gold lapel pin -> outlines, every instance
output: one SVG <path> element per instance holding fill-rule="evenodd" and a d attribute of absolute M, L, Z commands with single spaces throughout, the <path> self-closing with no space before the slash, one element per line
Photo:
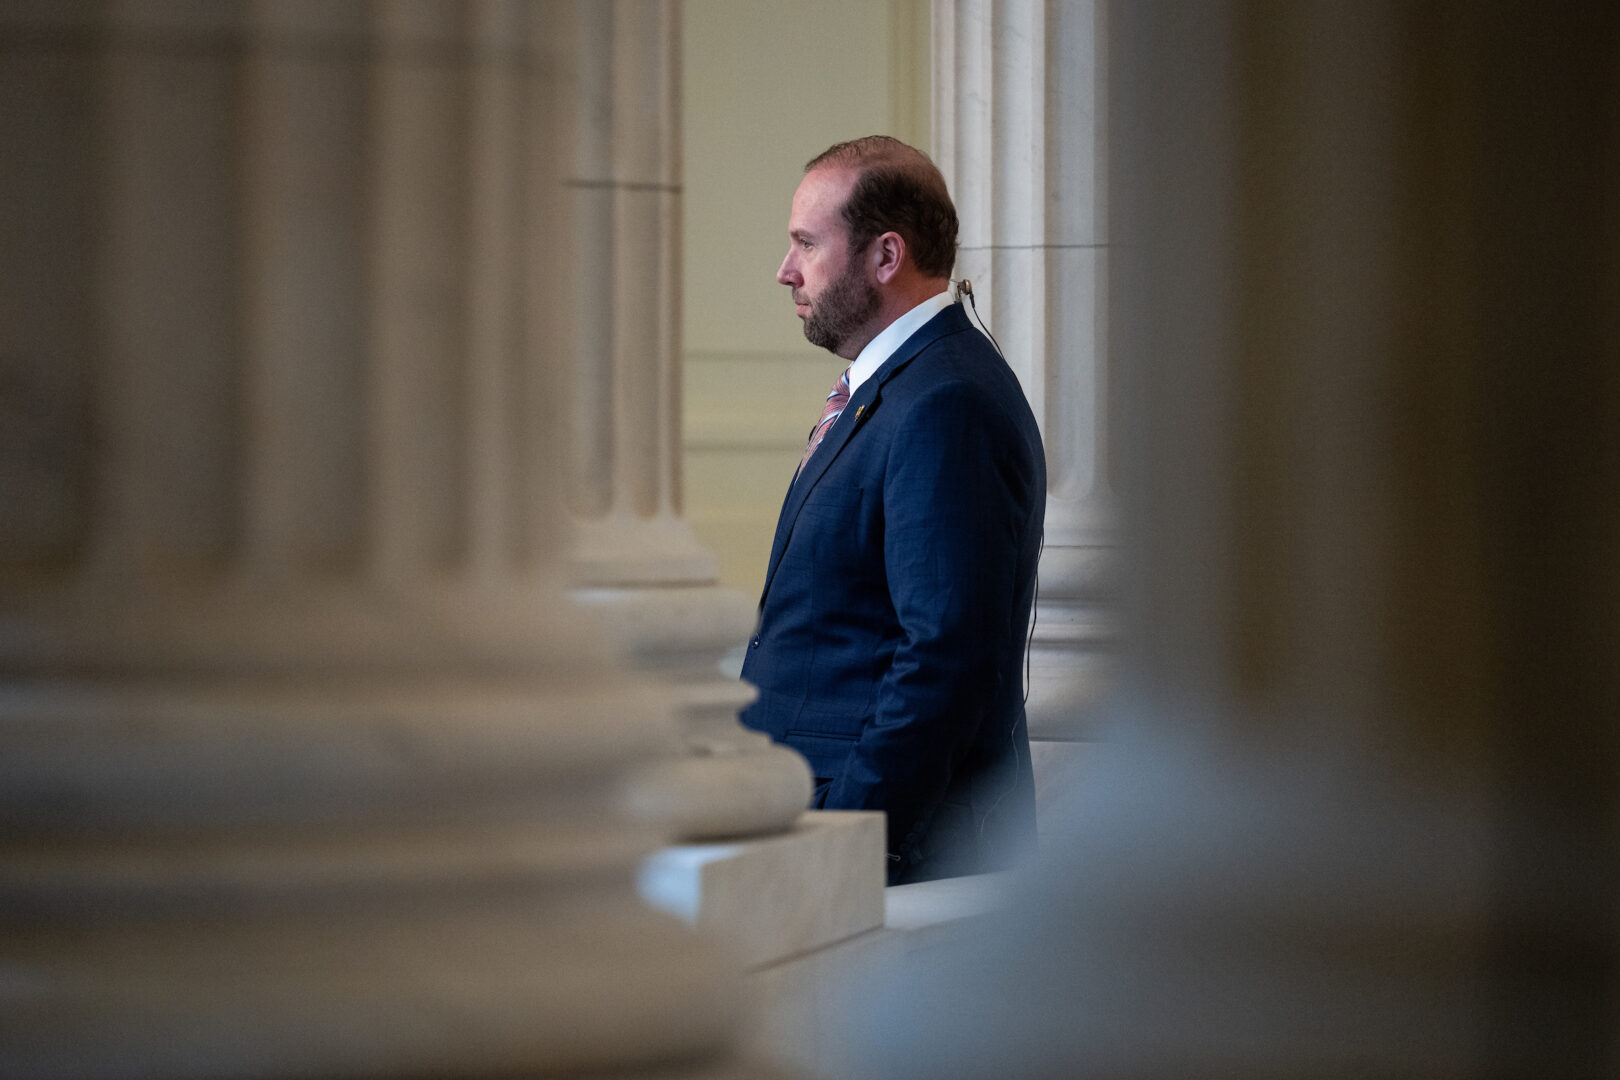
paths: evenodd
<path fill-rule="evenodd" d="M 865 407 L 863 403 L 863 405 L 857 407 L 855 418 L 858 420 Z"/>

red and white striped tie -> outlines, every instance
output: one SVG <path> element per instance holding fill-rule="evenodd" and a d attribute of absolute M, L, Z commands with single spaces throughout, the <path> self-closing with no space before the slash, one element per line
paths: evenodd
<path fill-rule="evenodd" d="M 795 474 L 795 480 L 849 401 L 851 392 L 848 377 L 849 371 L 847 367 L 835 382 L 828 396 L 820 419 L 810 434 L 808 441 Z"/>

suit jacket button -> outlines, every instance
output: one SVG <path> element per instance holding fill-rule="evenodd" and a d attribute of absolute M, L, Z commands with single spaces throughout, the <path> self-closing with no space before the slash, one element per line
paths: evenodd
<path fill-rule="evenodd" d="M 759 648 L 759 639 L 756 637 L 751 640 L 750 644 L 750 648 Z"/>

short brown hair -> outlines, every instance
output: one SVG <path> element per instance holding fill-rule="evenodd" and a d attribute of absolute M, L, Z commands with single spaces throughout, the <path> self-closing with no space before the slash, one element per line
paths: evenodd
<path fill-rule="evenodd" d="M 877 236 L 892 230 L 902 236 L 916 269 L 930 277 L 948 278 L 954 265 L 957 247 L 958 219 L 942 174 L 926 154 L 890 136 L 874 135 L 835 144 L 805 164 L 806 174 L 824 165 L 854 169 L 857 176 L 842 210 L 853 252 L 862 250 Z"/>

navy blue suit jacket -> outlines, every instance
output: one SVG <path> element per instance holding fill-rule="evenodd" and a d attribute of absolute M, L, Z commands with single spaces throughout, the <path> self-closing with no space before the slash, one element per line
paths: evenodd
<path fill-rule="evenodd" d="M 856 392 L 787 495 L 775 534 L 759 615 L 741 674 L 760 691 L 742 721 L 804 754 L 818 780 L 818 805 L 836 809 L 880 809 L 887 813 L 891 884 L 1005 867 L 1034 837 L 1033 785 L 1023 704 L 1023 661 L 1042 533 L 1046 487 L 1044 457 L 1036 422 L 1013 372 L 955 304 L 917 330 Z"/>

